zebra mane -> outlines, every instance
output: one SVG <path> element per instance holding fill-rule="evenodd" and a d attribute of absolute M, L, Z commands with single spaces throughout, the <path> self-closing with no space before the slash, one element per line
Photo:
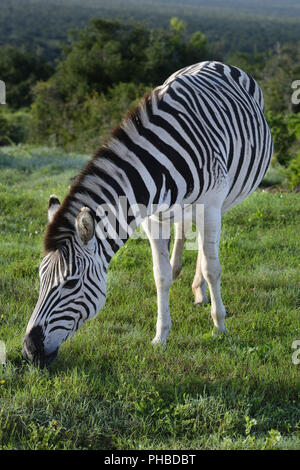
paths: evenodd
<path fill-rule="evenodd" d="M 147 103 L 149 104 L 152 91 L 149 91 L 141 100 L 139 104 L 128 111 L 121 123 L 114 128 L 106 140 L 82 169 L 74 181 L 69 192 L 58 210 L 54 216 L 53 220 L 48 224 L 44 238 L 44 256 L 51 252 L 58 250 L 65 244 L 66 240 L 72 238 L 75 233 L 75 219 L 80 209 L 83 204 L 80 204 L 80 194 L 84 193 L 88 193 L 89 188 L 88 184 L 89 176 L 93 175 L 95 170 L 95 166 L 105 168 L 112 155 L 116 155 L 116 149 L 118 146 L 112 144 L 118 142 L 118 137 L 123 128 L 129 127 L 136 121 L 140 119 L 140 114 Z"/>

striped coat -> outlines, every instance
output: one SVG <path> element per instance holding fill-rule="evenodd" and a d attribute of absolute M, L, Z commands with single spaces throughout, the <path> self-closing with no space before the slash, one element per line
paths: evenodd
<path fill-rule="evenodd" d="M 168 297 L 170 284 L 180 271 L 185 232 L 191 222 L 195 222 L 198 233 L 198 255 L 195 275 L 192 287 L 196 304 L 208 302 L 206 291 L 208 285 L 211 299 L 211 312 L 216 334 L 225 331 L 225 308 L 222 302 L 220 288 L 220 266 L 218 254 L 222 215 L 254 191 L 261 181 L 269 165 L 273 149 L 272 138 L 264 116 L 264 104 L 261 90 L 253 78 L 238 68 L 217 62 L 202 62 L 178 71 L 144 97 L 139 106 L 131 111 L 82 171 L 61 206 L 55 195 L 49 199 L 49 222 L 44 241 L 44 257 L 40 270 L 41 284 L 39 300 L 29 322 L 23 344 L 23 355 L 31 361 L 46 364 L 53 360 L 61 343 L 77 330 L 85 320 L 92 318 L 104 304 L 106 292 L 106 273 L 110 260 L 138 226 L 142 225 L 151 242 L 154 274 L 157 290 L 158 311 L 156 334 L 153 343 L 166 342 L 171 325 Z M 169 259 L 169 232 L 166 228 L 166 220 L 175 223 L 175 241 L 171 259 Z M 202 209 L 198 215 L 196 210 L 200 205 Z M 120 200 L 126 200 L 126 204 L 120 205 Z"/>

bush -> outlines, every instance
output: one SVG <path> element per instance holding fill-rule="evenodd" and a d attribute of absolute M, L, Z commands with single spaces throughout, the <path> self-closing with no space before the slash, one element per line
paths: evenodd
<path fill-rule="evenodd" d="M 31 116 L 29 110 L 22 110 L 14 111 L 10 110 L 3 106 L 1 106 L 0 111 L 0 146 L 12 144 L 12 142 L 16 144 L 18 143 L 25 142 L 29 136 L 31 120 Z"/>
<path fill-rule="evenodd" d="M 120 83 L 109 89 L 106 94 L 95 91 L 81 100 L 75 97 L 65 104 L 60 98 L 59 91 L 55 84 L 50 82 L 40 82 L 36 88 L 36 99 L 32 107 L 32 124 L 31 141 L 36 144 L 46 143 L 52 145 L 61 146 L 70 150 L 77 148 L 84 152 L 94 152 L 108 136 L 112 128 L 120 123 L 126 111 L 137 104 L 148 89 L 145 85 L 137 85 L 133 83 Z"/>
<path fill-rule="evenodd" d="M 300 152 L 299 152 L 296 158 L 292 160 L 291 161 L 289 166 L 286 171 L 286 175 L 288 183 L 290 188 L 293 189 L 299 186 L 300 186 Z"/>
<path fill-rule="evenodd" d="M 22 107 L 29 106 L 32 101 L 32 86 L 39 80 L 47 80 L 53 72 L 53 68 L 42 58 L 27 51 L 22 47 L 18 48 L 8 45 L 0 46 L 0 55 L 1 59 L 0 64 L 0 77 L 6 84 L 6 101 L 12 109 L 19 109 Z"/>
<path fill-rule="evenodd" d="M 69 46 L 64 48 L 64 57 L 59 63 L 55 72 L 47 82 L 38 82 L 34 89 L 34 101 L 32 107 L 33 124 L 32 143 L 53 144 L 70 149 L 77 147 L 82 151 L 94 150 L 108 135 L 110 129 L 119 123 L 127 109 L 136 104 L 141 97 L 148 89 L 161 84 L 175 71 L 187 65 L 207 58 L 206 36 L 198 32 L 186 37 L 184 23 L 176 18 L 172 18 L 168 29 L 159 29 L 149 30 L 139 24 L 126 25 L 117 21 L 93 19 L 87 27 L 80 31 L 72 32 Z"/>
<path fill-rule="evenodd" d="M 94 150 L 110 135 L 111 129 L 121 122 L 127 110 L 137 105 L 142 97 L 148 89 L 146 86 L 141 84 L 137 86 L 133 83 L 119 83 L 108 90 L 107 94 L 99 94 L 95 92 L 87 97 L 84 103 L 78 120 L 75 124 L 76 138 L 77 145 L 84 151 Z"/>
<path fill-rule="evenodd" d="M 287 167 L 293 156 L 291 152 L 291 148 L 293 144 L 296 140 L 295 130 L 289 125 L 289 121 L 287 117 L 281 114 L 276 114 L 276 116 L 273 112 L 269 111 L 265 114 L 273 137 L 274 145 L 274 156 L 277 162 L 285 167 Z"/>

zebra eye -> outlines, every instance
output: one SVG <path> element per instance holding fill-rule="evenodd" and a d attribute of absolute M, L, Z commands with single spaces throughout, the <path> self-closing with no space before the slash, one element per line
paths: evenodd
<path fill-rule="evenodd" d="M 78 282 L 78 278 L 76 279 L 72 279 L 66 282 L 63 287 L 67 289 L 71 289 L 75 287 L 76 286 Z"/>

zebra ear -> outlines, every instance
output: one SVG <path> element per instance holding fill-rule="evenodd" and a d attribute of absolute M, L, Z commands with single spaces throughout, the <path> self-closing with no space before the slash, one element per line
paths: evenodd
<path fill-rule="evenodd" d="M 49 200 L 48 209 L 48 221 L 51 222 L 52 222 L 53 219 L 55 214 L 60 207 L 60 202 L 56 195 L 51 195 Z"/>
<path fill-rule="evenodd" d="M 89 241 L 93 238 L 95 230 L 95 228 L 94 219 L 90 209 L 87 207 L 82 207 L 78 215 L 77 215 L 75 224 L 77 233 L 81 241 L 84 245 L 87 245 Z"/>

